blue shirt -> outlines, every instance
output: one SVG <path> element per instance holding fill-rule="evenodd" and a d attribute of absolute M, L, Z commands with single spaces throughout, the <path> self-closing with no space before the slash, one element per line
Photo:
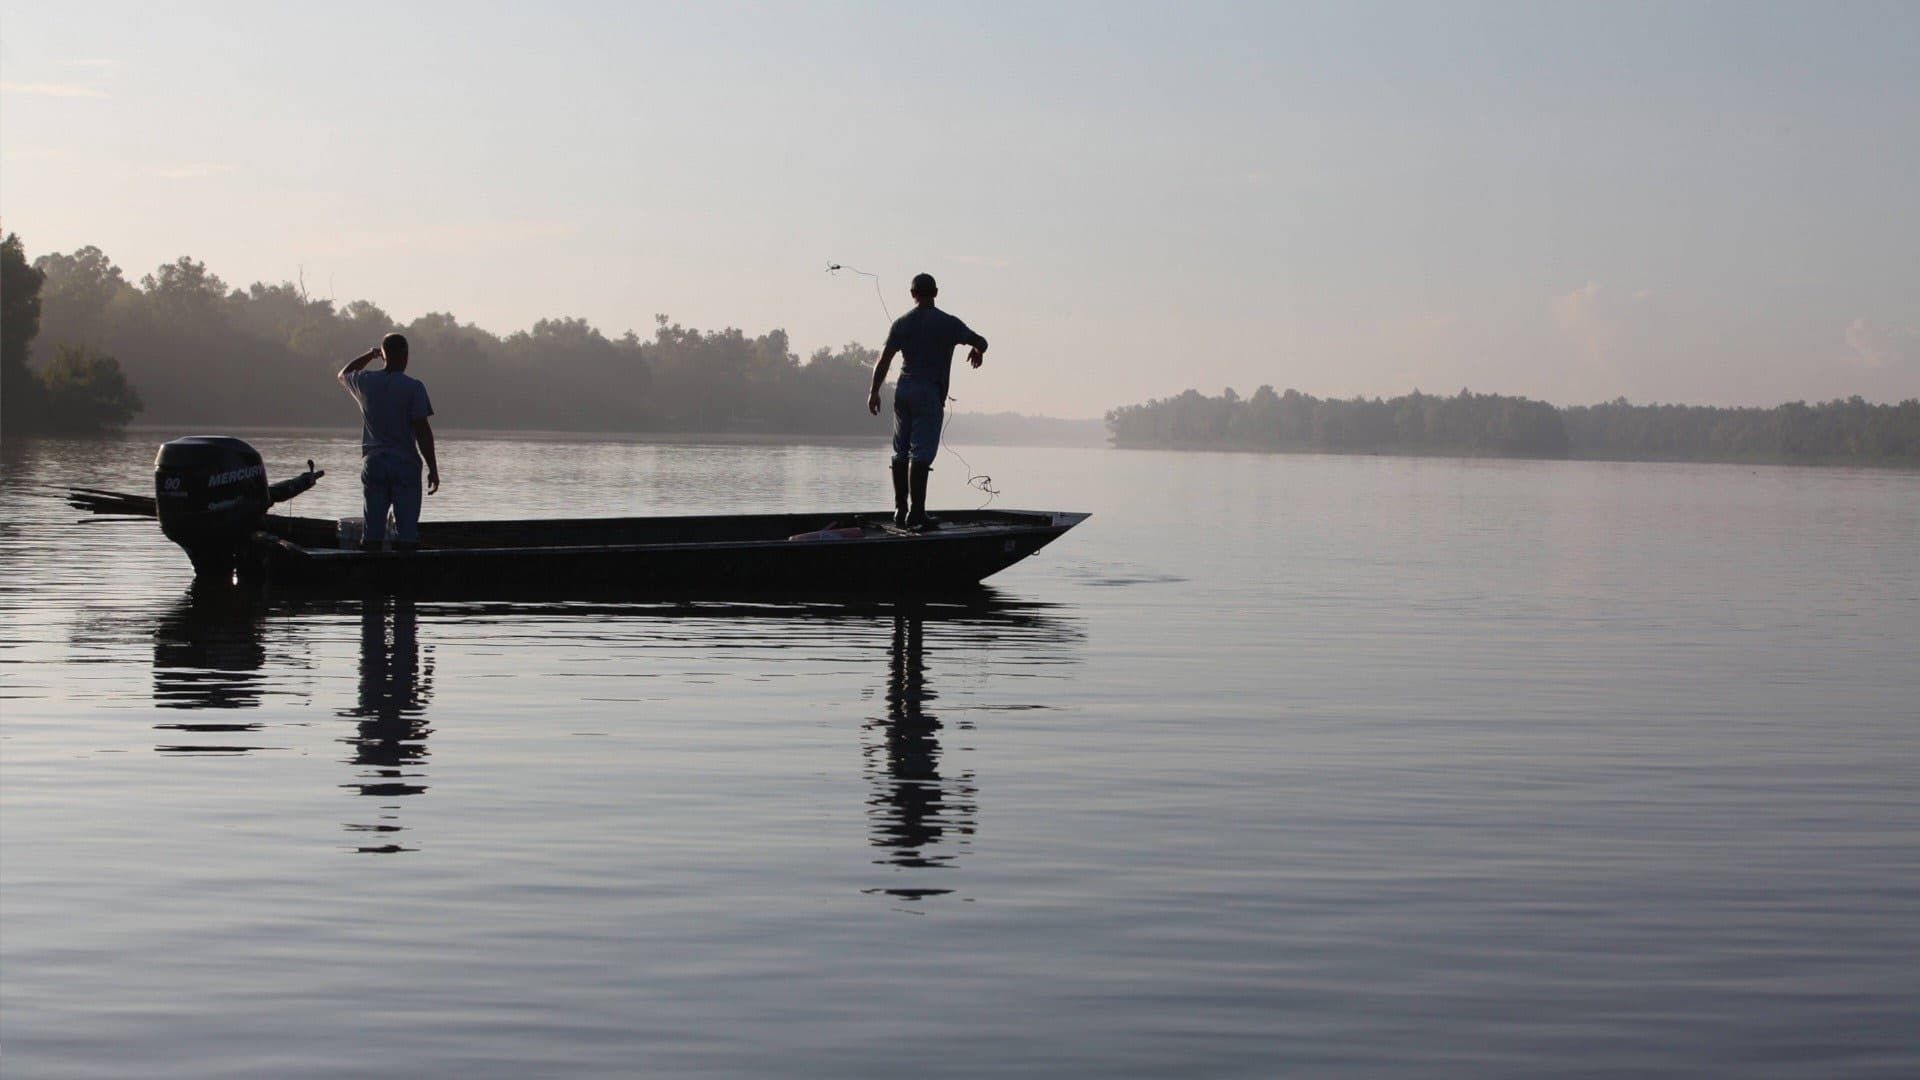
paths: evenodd
<path fill-rule="evenodd" d="M 384 454 L 398 455 L 413 462 L 417 468 L 421 461 L 415 442 L 413 424 L 433 413 L 424 383 L 401 372 L 365 370 L 346 375 L 340 380 L 359 405 L 363 416 L 362 452 L 365 460 Z"/>
<path fill-rule="evenodd" d="M 885 348 L 903 353 L 901 379 L 926 380 L 939 388 L 944 396 L 948 385 L 954 348 L 962 344 L 985 350 L 986 339 L 974 332 L 961 320 L 930 305 L 916 307 L 895 321 L 887 338 Z"/>

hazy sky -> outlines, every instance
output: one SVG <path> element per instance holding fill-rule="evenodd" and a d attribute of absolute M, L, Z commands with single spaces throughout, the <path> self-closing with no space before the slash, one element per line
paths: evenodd
<path fill-rule="evenodd" d="M 870 282 L 822 272 L 834 260 L 880 273 L 896 314 L 915 270 L 940 277 L 943 304 L 993 339 L 989 367 L 955 378 L 960 407 L 1088 416 L 1154 395 L 1271 383 L 1329 395 L 1495 390 L 1572 403 L 1614 398 L 1753 404 L 1860 394 L 1881 400 L 1920 395 L 1920 3 L 1652 5 L 921 4 L 198 5 L 6 3 L 0 5 L 0 215 L 33 254 L 98 244 L 134 278 L 187 253 L 237 285 L 304 277 L 317 294 L 372 299 L 403 320 L 437 309 L 504 333 L 556 314 L 650 335 L 655 312 L 699 328 L 788 329 L 798 352 L 885 333 Z"/>

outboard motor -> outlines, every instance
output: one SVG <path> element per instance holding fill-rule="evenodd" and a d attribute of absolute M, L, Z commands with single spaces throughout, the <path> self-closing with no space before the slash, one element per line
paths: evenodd
<path fill-rule="evenodd" d="M 273 504 L 291 499 L 311 488 L 324 473 L 313 470 L 311 461 L 307 473 L 269 486 L 261 454 L 245 441 L 229 436 L 189 436 L 163 444 L 155 460 L 155 511 L 163 533 L 187 552 L 199 576 L 228 581 L 236 568 L 239 551 Z"/>

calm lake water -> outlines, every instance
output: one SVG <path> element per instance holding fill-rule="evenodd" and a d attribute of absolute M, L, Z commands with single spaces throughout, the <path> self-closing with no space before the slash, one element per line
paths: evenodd
<path fill-rule="evenodd" d="M 54 490 L 69 483 L 147 492 L 155 436 L 6 447 L 0 505 L 0 1034 L 7 1077 L 762 1075 L 1521 1076 L 1622 1074 L 1910 1077 L 1920 1072 L 1920 475 L 1783 468 L 960 448 L 1003 489 L 997 505 L 1092 511 L 1095 517 L 964 606 L 295 603 L 194 593 L 186 558 L 147 524 L 78 523 Z M 428 515 L 490 517 L 872 507 L 886 499 L 880 449 L 505 441 L 443 436 L 447 486 Z M 276 479 L 316 459 L 333 473 L 295 509 L 323 518 L 357 513 L 356 447 L 345 435 L 256 437 Z M 935 504 L 977 505 L 952 466 L 935 473 Z"/>

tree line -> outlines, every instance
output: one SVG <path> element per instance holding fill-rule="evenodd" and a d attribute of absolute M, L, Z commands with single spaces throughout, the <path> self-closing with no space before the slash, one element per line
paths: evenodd
<path fill-rule="evenodd" d="M 1633 405 L 1623 398 L 1604 404 L 1563 408 L 1525 398 L 1463 391 L 1453 397 L 1415 392 L 1397 398 L 1320 399 L 1292 389 L 1279 393 L 1264 385 L 1244 400 L 1230 388 L 1217 397 L 1195 391 L 1114 409 L 1105 418 L 1113 441 L 1117 446 L 1563 458 L 1640 459 L 1920 466 L 1920 398 L 1889 405 L 1869 403 L 1858 397 L 1815 404 L 1796 402 L 1769 408 L 1729 408 L 1671 405 Z"/>
<path fill-rule="evenodd" d="M 611 338 L 581 318 L 544 318 L 525 331 L 500 336 L 444 313 L 428 313 L 402 325 L 372 301 L 337 304 L 291 282 L 232 288 L 199 261 L 183 256 L 132 282 L 98 247 L 41 255 L 28 266 L 16 236 L 6 239 L 5 422 L 8 431 L 95 429 L 123 425 L 137 413 L 143 422 L 167 424 L 321 426 L 342 423 L 343 400 L 330 392 L 332 371 L 395 329 L 409 337 L 416 372 L 430 387 L 437 412 L 456 427 L 570 431 L 873 434 L 877 430 L 862 405 L 876 353 L 857 343 L 796 357 L 783 329 L 752 337 L 734 328 L 709 332 L 686 328 L 660 314 L 649 338 L 630 331 Z"/>
<path fill-rule="evenodd" d="M 0 241 L 0 433 L 85 432 L 121 426 L 142 409 L 141 399 L 127 382 L 117 362 L 80 344 L 57 344 L 49 361 L 37 370 L 30 366 L 32 344 L 39 331 L 43 313 L 42 292 L 45 273 L 27 263 L 19 237 L 10 234 Z"/>
<path fill-rule="evenodd" d="M 336 425 L 343 406 L 326 388 L 333 369 L 395 328 L 407 335 L 440 414 L 457 427 L 571 431 L 871 434 L 877 429 L 859 406 L 876 353 L 856 342 L 798 358 L 782 329 L 751 337 L 736 328 L 703 333 L 656 315 L 652 337 L 606 335 L 579 317 L 542 319 L 529 330 L 501 336 L 439 312 L 400 325 L 374 302 L 315 298 L 293 281 L 231 288 L 200 261 L 182 256 L 133 282 L 96 246 L 28 259 L 17 236 L 7 235 L 0 254 L 0 431 L 82 432 L 120 427 L 137 415 L 149 423 L 221 426 Z M 1519 397 L 1475 393 L 1330 400 L 1262 385 L 1252 396 L 1185 394 L 1111 410 L 1105 423 L 1114 445 L 1303 451 L 1920 465 L 1920 399 L 1879 406 L 1858 398 L 1750 409 L 1613 403 L 1563 408 Z"/>

